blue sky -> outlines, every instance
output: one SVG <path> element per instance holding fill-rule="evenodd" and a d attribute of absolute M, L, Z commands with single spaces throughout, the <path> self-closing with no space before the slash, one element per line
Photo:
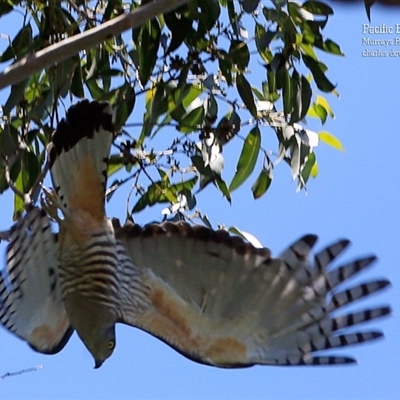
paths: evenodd
<path fill-rule="evenodd" d="M 328 96 L 336 117 L 323 127 L 341 139 L 346 151 L 342 153 L 322 144 L 316 149 L 320 171 L 318 178 L 308 183 L 308 194 L 296 192 L 288 168 L 282 163 L 277 166 L 272 187 L 262 199 L 253 202 L 250 187 L 255 178 L 234 193 L 232 206 L 228 206 L 219 193 L 211 187 L 198 197 L 199 205 L 213 223 L 222 222 L 229 226 L 235 225 L 256 235 L 263 244 L 277 254 L 304 233 L 317 233 L 320 237 L 318 248 L 340 237 L 348 237 L 354 245 L 342 256 L 341 261 L 374 252 L 380 260 L 363 278 L 386 277 L 392 281 L 393 288 L 360 304 L 360 309 L 369 304 L 391 304 L 394 309 L 393 317 L 370 324 L 385 332 L 386 338 L 368 345 L 346 349 L 343 353 L 355 356 L 360 364 L 350 367 L 304 368 L 256 367 L 240 370 L 222 370 L 193 363 L 146 333 L 120 324 L 117 328 L 117 347 L 112 357 L 98 370 L 93 370 L 93 359 L 75 334 L 62 352 L 51 357 L 33 352 L 25 343 L 0 328 L 0 375 L 43 364 L 44 370 L 0 380 L 0 398 L 5 399 L 201 399 L 390 399 L 397 398 L 399 385 L 400 327 L 396 317 L 399 306 L 400 269 L 397 256 L 400 220 L 400 165 L 398 158 L 400 143 L 397 119 L 400 109 L 395 104 L 400 88 L 398 76 L 400 57 L 363 57 L 362 24 L 368 22 L 362 5 L 348 8 L 335 6 L 335 16 L 329 21 L 325 34 L 341 45 L 346 57 L 322 56 L 329 67 L 328 78 L 338 84 L 339 98 Z M 371 23 L 375 26 L 385 23 L 391 27 L 400 22 L 400 13 L 373 6 Z M 10 226 L 12 204 L 10 194 L 0 197 L 0 230 Z M 240 143 L 227 146 L 225 177 L 230 181 L 236 164 L 228 157 L 240 153 Z M 122 192 L 108 206 L 108 214 L 123 218 L 125 202 Z M 136 219 L 139 223 L 160 219 L 160 208 L 155 207 L 138 215 Z M 322 128 L 315 120 L 309 120 L 308 128 L 317 131 Z M 0 32 L 13 32 L 16 26 L 7 26 L 0 26 Z M 0 94 L 0 104 L 4 103 L 8 92 L 4 89 Z M 394 39 L 395 34 L 373 36 L 377 38 Z M 275 133 L 266 127 L 262 132 L 267 137 Z M 256 68 L 251 75 L 263 74 L 265 70 Z M 400 50 L 400 46 L 389 46 L 388 50 Z M 1 52 L 6 44 L 2 41 L 0 47 Z"/>

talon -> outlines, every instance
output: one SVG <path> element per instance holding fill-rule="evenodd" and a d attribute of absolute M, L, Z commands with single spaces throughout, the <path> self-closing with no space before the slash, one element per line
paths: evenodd
<path fill-rule="evenodd" d="M 58 210 L 61 210 L 64 214 L 64 208 L 57 194 L 53 191 L 49 190 L 43 186 L 42 187 L 43 192 L 41 198 L 41 205 L 47 214 L 54 222 L 61 223 L 62 219 L 58 215 Z"/>

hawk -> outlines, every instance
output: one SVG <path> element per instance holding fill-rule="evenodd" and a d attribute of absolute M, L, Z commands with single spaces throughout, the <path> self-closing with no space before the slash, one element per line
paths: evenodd
<path fill-rule="evenodd" d="M 340 309 L 388 286 L 388 280 L 374 280 L 343 289 L 350 278 L 361 272 L 375 260 L 375 256 L 364 257 L 335 268 L 330 265 L 349 244 L 349 240 L 339 240 L 317 253 L 311 260 L 310 253 L 317 239 L 316 235 L 306 235 L 292 244 L 277 258 L 272 258 L 270 250 L 257 248 L 238 237 L 230 236 L 226 231 L 191 225 L 185 222 L 150 224 L 143 227 L 129 222 L 122 226 L 118 220 L 106 218 L 104 202 L 108 159 L 114 134 L 112 109 L 109 104 L 84 100 L 71 107 L 53 135 L 48 152 L 54 191 L 44 193 L 47 198 L 42 208 L 33 207 L 10 229 L 5 268 L 0 277 L 0 322 L 9 331 L 26 341 L 36 351 L 49 354 L 57 353 L 64 347 L 75 330 L 93 357 L 97 369 L 113 352 L 116 344 L 115 324 L 122 323 L 141 329 L 160 339 L 188 358 L 200 363 L 223 368 L 245 367 L 255 365 L 323 365 L 355 363 L 354 358 L 326 353 L 328 350 L 370 341 L 383 336 L 379 331 L 356 329 L 360 324 L 388 315 L 391 308 L 384 306 L 339 313 Z M 52 220 L 57 222 L 59 233 L 52 233 Z"/>

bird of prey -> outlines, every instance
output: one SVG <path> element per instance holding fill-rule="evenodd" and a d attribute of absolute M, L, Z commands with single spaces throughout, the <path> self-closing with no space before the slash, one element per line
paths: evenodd
<path fill-rule="evenodd" d="M 306 235 L 292 244 L 277 258 L 272 258 L 270 250 L 257 248 L 238 237 L 231 236 L 224 230 L 214 230 L 181 222 L 168 222 L 140 226 L 129 222 L 122 226 L 118 220 L 106 218 L 104 202 L 108 159 L 114 136 L 112 108 L 110 104 L 84 100 L 71 107 L 58 126 L 47 149 L 54 191 L 46 191 L 42 207 L 32 207 L 11 227 L 5 267 L 0 277 L 0 322 L 6 329 L 26 341 L 35 351 L 54 355 L 64 347 L 75 330 L 93 357 L 97 369 L 113 352 L 116 344 L 115 325 L 120 322 L 141 329 L 160 339 L 188 358 L 200 363 L 223 368 L 245 367 L 255 365 L 327 365 L 353 363 L 354 358 L 332 354 L 328 350 L 361 343 L 381 337 L 381 333 L 374 330 L 359 330 L 359 324 L 390 314 L 390 307 L 382 306 L 346 312 L 342 308 L 381 290 L 389 285 L 388 280 L 375 280 L 348 286 L 347 281 L 370 265 L 375 260 L 374 256 L 364 257 L 335 268 L 330 264 L 349 244 L 349 240 L 339 240 L 310 257 L 310 253 L 317 239 L 316 235 Z M 58 225 L 58 233 L 52 233 L 53 225 Z"/>

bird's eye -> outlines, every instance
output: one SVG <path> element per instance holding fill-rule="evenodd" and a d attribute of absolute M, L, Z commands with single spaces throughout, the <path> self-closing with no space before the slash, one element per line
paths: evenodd
<path fill-rule="evenodd" d="M 115 342 L 113 340 L 109 340 L 111 341 L 108 341 L 108 349 L 112 350 L 112 348 L 113 350 L 115 346 Z"/>

